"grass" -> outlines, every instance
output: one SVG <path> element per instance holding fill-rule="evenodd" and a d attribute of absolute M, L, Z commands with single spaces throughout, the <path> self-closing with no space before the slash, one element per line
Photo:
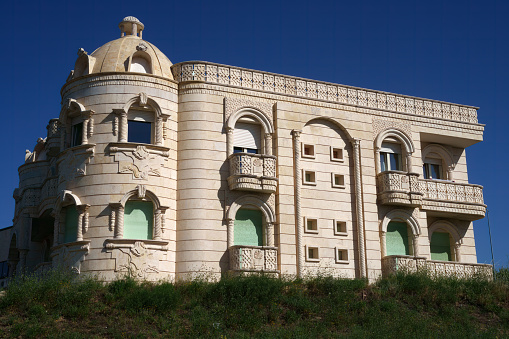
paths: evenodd
<path fill-rule="evenodd" d="M 489 282 L 479 279 L 430 278 L 423 274 L 397 274 L 370 285 L 364 280 L 354 280 L 320 277 L 301 280 L 277 279 L 262 276 L 228 277 L 212 283 L 201 280 L 176 283 L 156 283 L 140 282 L 128 277 L 106 284 L 90 278 L 80 278 L 74 275 L 56 271 L 44 276 L 27 276 L 12 282 L 4 297 L 0 298 L 0 337 L 117 338 L 131 337 L 138 338 L 171 337 L 202 338 L 238 338 L 259 337 L 292 338 L 324 337 L 375 338 L 480 338 L 509 337 L 509 270 L 501 269 L 496 273 L 497 281 Z"/>

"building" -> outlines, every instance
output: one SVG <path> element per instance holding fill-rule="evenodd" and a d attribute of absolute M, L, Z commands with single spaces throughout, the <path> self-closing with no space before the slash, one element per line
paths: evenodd
<path fill-rule="evenodd" d="M 40 138 L 32 152 L 27 151 L 25 164 L 19 167 L 20 186 L 13 192 L 16 203 L 13 227 L 1 232 L 5 251 L 0 258 L 8 263 L 9 276 L 22 270 L 38 271 L 62 264 L 80 273 L 94 273 L 109 281 L 127 273 L 149 280 L 186 277 L 203 272 L 216 276 L 228 272 L 247 271 L 301 275 L 323 273 L 347 277 L 365 277 L 373 279 L 402 267 L 424 266 L 438 274 L 470 275 L 477 272 L 491 273 L 491 266 L 477 264 L 472 221 L 485 217 L 482 187 L 468 182 L 465 148 L 482 140 L 484 126 L 477 122 L 477 108 L 467 106 L 269 73 L 206 62 L 184 62 L 173 65 L 159 49 L 143 39 L 144 25 L 135 17 L 127 17 L 120 23 L 121 37 L 107 43 L 90 54 L 80 48 L 74 69 L 61 90 L 62 108 L 57 119 L 50 119 L 46 138 Z"/>

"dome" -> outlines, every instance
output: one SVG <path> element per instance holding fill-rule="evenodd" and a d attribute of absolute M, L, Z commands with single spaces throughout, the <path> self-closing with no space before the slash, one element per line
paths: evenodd
<path fill-rule="evenodd" d="M 89 55 L 82 48 L 78 52 L 78 58 L 76 62 L 72 79 L 85 75 L 99 73 L 112 72 L 135 73 L 140 73 L 151 74 L 168 78 L 173 80 L 173 76 L 171 72 L 172 63 L 159 49 L 152 44 L 142 39 L 142 33 L 144 29 L 144 25 L 136 18 L 132 16 L 126 16 L 119 25 L 121 32 L 121 38 L 109 42 L 100 47 Z"/>

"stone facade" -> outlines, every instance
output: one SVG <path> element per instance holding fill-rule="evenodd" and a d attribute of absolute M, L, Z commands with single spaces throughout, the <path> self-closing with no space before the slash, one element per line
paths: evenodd
<path fill-rule="evenodd" d="M 485 216 L 481 186 L 468 183 L 465 148 L 482 140 L 484 126 L 477 122 L 477 108 L 204 62 L 184 62 L 174 65 L 156 47 L 141 38 L 145 26 L 133 16 L 120 22 L 121 36 L 89 54 L 81 48 L 74 68 L 61 91 L 63 105 L 58 118 L 49 121 L 47 137 L 39 139 L 33 151 L 26 151 L 26 161 L 19 169 L 20 183 L 14 194 L 16 205 L 13 227 L 1 232 L 2 248 L 9 248 L 1 259 L 9 265 L 9 276 L 21 271 L 39 271 L 61 265 L 81 274 L 97 274 L 107 282 L 127 273 L 146 280 L 189 278 L 204 273 L 216 277 L 228 272 L 261 272 L 297 275 L 329 273 L 337 276 L 374 278 L 397 269 L 399 261 L 413 266 L 446 267 L 441 271 L 490 272 L 490 266 L 477 265 L 472 221 Z"/>

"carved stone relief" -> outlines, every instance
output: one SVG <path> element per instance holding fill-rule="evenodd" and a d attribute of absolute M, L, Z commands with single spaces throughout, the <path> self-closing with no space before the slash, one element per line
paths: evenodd
<path fill-rule="evenodd" d="M 52 259 L 53 267 L 60 267 L 67 268 L 71 269 L 74 273 L 80 274 L 81 264 L 85 259 L 86 255 L 88 255 L 90 247 L 90 241 L 81 241 L 79 242 L 64 244 L 59 246 L 51 253 Z"/>
<path fill-rule="evenodd" d="M 392 128 L 396 128 L 403 131 L 406 135 L 407 134 L 410 139 L 412 139 L 412 137 L 411 124 L 407 122 L 403 121 L 392 120 L 386 119 L 383 120 L 379 119 L 373 119 L 373 140 L 375 140 L 379 133 L 387 129 Z"/>
<path fill-rule="evenodd" d="M 229 117 L 240 109 L 244 107 L 250 107 L 255 108 L 264 114 L 271 122 L 273 119 L 273 103 L 264 101 L 246 100 L 246 99 L 226 97 L 225 100 L 225 121 L 227 121 Z"/>
<path fill-rule="evenodd" d="M 156 273 L 156 274 L 160 272 L 159 267 L 159 262 L 162 258 L 161 250 L 153 249 L 147 247 L 143 241 L 136 241 L 133 246 L 118 247 L 111 249 L 112 258 L 115 258 L 115 272 L 123 273 L 127 273 L 133 276 L 133 277 L 145 279 L 149 274 Z"/>
<path fill-rule="evenodd" d="M 115 153 L 115 160 L 119 166 L 118 173 L 132 173 L 133 179 L 146 180 L 149 175 L 156 176 L 161 176 L 161 169 L 165 161 L 167 160 L 164 155 L 150 153 L 145 146 L 139 145 L 134 151 L 126 150 L 119 151 Z"/>
<path fill-rule="evenodd" d="M 58 171 L 60 174 L 59 178 L 59 182 L 67 181 L 71 181 L 77 177 L 86 175 L 86 166 L 94 152 L 94 148 L 92 146 L 91 148 L 74 151 L 68 150 L 58 161 Z"/>

